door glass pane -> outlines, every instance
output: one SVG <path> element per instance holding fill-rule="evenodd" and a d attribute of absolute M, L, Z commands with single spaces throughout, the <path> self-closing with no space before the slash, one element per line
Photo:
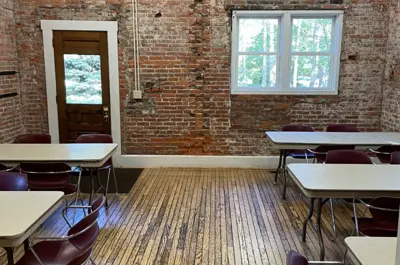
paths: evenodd
<path fill-rule="evenodd" d="M 238 74 L 238 87 L 275 87 L 276 83 L 276 55 L 239 55 Z"/>
<path fill-rule="evenodd" d="M 291 87 L 298 88 L 327 88 L 329 84 L 330 68 L 330 56 L 292 56 L 291 65 Z"/>
<path fill-rule="evenodd" d="M 239 52 L 276 52 L 278 44 L 278 26 L 279 22 L 278 19 L 239 19 Z"/>
<path fill-rule="evenodd" d="M 102 94 L 101 71 L 101 66 L 100 55 L 88 55 L 66 54 L 64 55 L 65 73 L 66 101 L 67 104 L 102 104 Z"/>
<path fill-rule="evenodd" d="M 293 19 L 292 28 L 292 52 L 330 52 L 331 46 L 331 38 L 333 19 L 329 18 L 304 19 Z"/>

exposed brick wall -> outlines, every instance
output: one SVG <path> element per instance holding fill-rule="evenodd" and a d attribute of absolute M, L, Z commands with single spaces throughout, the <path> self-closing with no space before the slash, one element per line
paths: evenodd
<path fill-rule="evenodd" d="M 383 82 L 383 89 L 382 118 L 382 129 L 389 131 L 400 131 L 400 14 L 399 1 L 393 0 L 389 10 L 389 18 L 390 16 L 386 64 L 385 74 Z"/>
<path fill-rule="evenodd" d="M 18 60 L 15 39 L 14 5 L 12 0 L 0 0 L 0 71 L 18 71 Z M 20 110 L 20 105 L 21 103 L 20 96 L 0 99 L 0 143 L 11 142 L 19 133 L 23 131 L 22 120 L 22 116 Z M 11 93 L 15 92 L 20 93 L 19 75 L 8 75 L 6 76 L 0 76 L 0 94 Z"/>
<path fill-rule="evenodd" d="M 24 114 L 25 127 L 31 132 L 47 128 L 43 58 L 40 19 L 115 20 L 119 22 L 119 48 L 121 93 L 122 149 L 124 153 L 137 154 L 201 154 L 254 155 L 269 154 L 273 152 L 263 138 L 263 130 L 278 128 L 281 124 L 302 122 L 311 124 L 320 130 L 331 122 L 343 122 L 355 124 L 363 130 L 379 130 L 380 109 L 382 98 L 382 78 L 385 65 L 388 17 L 388 2 L 384 0 L 346 0 L 344 4 L 331 4 L 318 0 L 318 5 L 312 0 L 247 1 L 241 0 L 159 0 L 140 0 L 141 72 L 141 82 L 144 92 L 144 99 L 136 101 L 128 98 L 129 87 L 133 87 L 133 57 L 131 1 L 85 1 L 18 0 L 17 17 L 20 54 L 23 71 L 22 82 L 25 92 L 25 104 L 29 106 Z M 230 51 L 230 14 L 232 9 L 302 9 L 307 8 L 320 9 L 345 8 L 344 34 L 342 48 L 339 96 L 231 96 L 229 89 Z"/>

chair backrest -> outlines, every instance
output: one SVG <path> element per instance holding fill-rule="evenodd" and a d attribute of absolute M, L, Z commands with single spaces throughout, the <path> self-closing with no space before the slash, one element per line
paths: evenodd
<path fill-rule="evenodd" d="M 113 143 L 113 141 L 112 136 L 111 136 L 107 134 L 83 134 L 77 138 L 75 142 L 78 143 Z"/>
<path fill-rule="evenodd" d="M 300 254 L 294 251 L 289 251 L 288 255 L 287 253 L 286 265 L 307 265 L 309 264 L 306 258 Z"/>
<path fill-rule="evenodd" d="M 327 152 L 327 154 L 325 163 L 330 164 L 372 164 L 372 162 L 368 155 L 365 152 L 356 150 L 332 150 Z"/>
<path fill-rule="evenodd" d="M 382 146 L 376 149 L 376 151 L 384 153 L 392 153 L 398 151 L 400 151 L 400 145 L 389 145 L 387 146 Z"/>
<path fill-rule="evenodd" d="M 51 142 L 51 136 L 48 134 L 23 134 L 18 136 L 14 139 L 14 143 L 18 143 L 35 144 L 50 144 Z"/>
<path fill-rule="evenodd" d="M 374 199 L 369 203 L 369 204 L 376 207 L 395 210 L 396 211 L 387 211 L 371 208 L 369 208 L 369 210 L 374 219 L 378 221 L 399 223 L 398 222 L 399 212 L 398 213 L 400 202 L 400 198 L 381 197 Z"/>
<path fill-rule="evenodd" d="M 21 163 L 20 166 L 21 172 L 25 173 L 28 177 L 28 181 L 29 189 L 34 190 L 58 190 L 69 182 L 69 174 L 68 174 L 71 169 L 68 165 L 61 163 Z"/>
<path fill-rule="evenodd" d="M 311 126 L 307 125 L 294 124 L 291 124 L 283 126 L 281 130 L 284 131 L 291 131 L 293 132 L 298 131 L 309 132 L 313 132 L 314 130 Z"/>
<path fill-rule="evenodd" d="M 28 189 L 28 183 L 26 174 L 21 173 L 17 172 L 0 172 L 0 191 L 27 191 Z"/>
<path fill-rule="evenodd" d="M 396 151 L 391 153 L 391 157 L 390 164 L 400 164 L 400 151 Z"/>
<path fill-rule="evenodd" d="M 359 130 L 354 125 L 348 124 L 329 124 L 327 127 L 326 131 L 329 132 L 359 132 Z"/>
<path fill-rule="evenodd" d="M 103 196 L 96 199 L 92 204 L 91 209 L 91 213 L 85 217 L 75 225 L 68 231 L 68 236 L 72 236 L 70 242 L 77 248 L 84 251 L 88 250 L 92 247 L 96 240 L 100 231 L 97 221 L 99 214 L 100 208 L 104 206 L 106 200 L 107 199 Z"/>

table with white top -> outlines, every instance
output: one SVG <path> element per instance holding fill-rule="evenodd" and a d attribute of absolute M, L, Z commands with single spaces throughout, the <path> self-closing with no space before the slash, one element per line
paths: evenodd
<path fill-rule="evenodd" d="M 396 252 L 396 248 L 397 238 L 393 237 L 348 237 L 345 239 L 345 243 L 349 250 L 361 265 L 378 265 L 376 264 L 395 265 Z"/>
<path fill-rule="evenodd" d="M 277 182 L 279 173 L 286 168 L 286 157 L 294 150 L 303 150 L 315 148 L 319 146 L 340 145 L 344 146 L 349 145 L 354 146 L 358 149 L 376 148 L 381 146 L 390 145 L 400 145 L 400 133 L 390 132 L 301 132 L 279 131 L 266 131 L 265 133 L 266 137 L 270 140 L 274 148 L 280 150 L 279 164 L 275 174 L 275 183 Z M 286 176 L 284 176 L 283 198 L 285 198 L 286 188 Z"/>
<path fill-rule="evenodd" d="M 8 263 L 9 265 L 13 264 L 13 248 L 25 242 L 28 238 L 51 214 L 55 212 L 62 203 L 63 193 L 58 191 L 0 191 L 0 247 L 3 247 L 7 251 Z"/>
<path fill-rule="evenodd" d="M 117 144 L 109 143 L 90 143 L 84 144 L 78 143 L 80 144 L 0 144 L 0 164 L 3 164 L 7 166 L 16 166 L 22 163 L 63 163 L 79 169 L 78 184 L 75 200 L 77 202 L 80 191 L 82 168 L 89 168 L 91 173 L 91 168 L 99 168 L 105 164 L 112 156 L 115 152 L 118 146 Z M 90 199 L 94 192 L 94 187 L 92 173 L 91 174 L 91 190 L 92 188 Z M 100 187 L 104 190 L 108 189 L 102 186 Z"/>
<path fill-rule="evenodd" d="M 314 148 L 323 145 L 354 145 L 359 148 L 363 149 L 383 146 L 386 145 L 400 145 L 400 133 L 392 132 L 300 132 L 278 131 L 266 131 L 265 134 L 271 141 L 275 149 L 283 150 L 303 149 Z"/>
<path fill-rule="evenodd" d="M 287 167 L 290 176 L 305 195 L 310 198 L 309 213 L 303 225 L 303 234 L 302 238 L 305 242 L 306 236 L 307 225 L 314 213 L 314 202 L 317 200 L 316 218 L 318 239 L 320 246 L 320 260 L 324 260 L 325 253 L 321 230 L 321 210 L 324 203 L 331 198 L 347 198 L 351 199 L 358 198 L 395 197 L 400 197 L 400 165 L 387 165 L 381 164 L 377 165 L 371 164 L 366 165 L 358 164 L 289 164 Z"/>
<path fill-rule="evenodd" d="M 72 167 L 76 167 L 97 168 L 102 166 L 113 154 L 116 151 L 118 144 L 96 144 L 91 144 L 0 144 L 0 163 L 10 166 L 14 166 L 23 163 L 54 163 L 58 162 L 67 164 Z"/>

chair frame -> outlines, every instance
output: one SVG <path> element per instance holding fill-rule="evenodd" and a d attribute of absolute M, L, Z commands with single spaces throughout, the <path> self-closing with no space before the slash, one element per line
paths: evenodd
<path fill-rule="evenodd" d="M 71 223 L 70 223 L 66 214 L 66 210 L 73 205 L 74 205 L 80 200 L 83 207 L 83 201 L 81 197 L 80 186 L 82 174 L 81 170 L 80 169 L 77 184 L 76 192 L 72 193 L 68 195 L 64 195 L 65 199 L 66 206 L 62 212 L 62 215 L 69 227 L 72 227 Z M 50 175 L 63 174 L 67 174 L 75 172 L 76 168 L 73 170 L 74 169 L 62 171 L 49 171 L 41 172 L 24 170 L 20 169 L 21 174 L 22 173 L 36 175 L 34 174 L 41 175 Z M 75 196 L 74 200 L 70 203 L 68 203 L 68 198 L 74 196 L 75 194 Z M 73 222 L 75 221 L 75 211 L 74 213 Z M 83 210 L 84 214 L 86 215 L 85 211 Z"/>
<path fill-rule="evenodd" d="M 39 236 L 32 239 L 29 244 L 29 249 L 35 257 L 39 263 L 41 265 L 45 265 L 40 259 L 40 258 L 34 250 L 34 244 L 31 244 L 35 241 L 40 241 L 38 242 L 47 241 L 67 241 L 72 239 L 84 233 L 90 229 L 96 224 L 98 223 L 98 218 L 96 218 L 89 226 L 82 230 L 77 233 L 68 236 L 54 237 L 43 237 Z M 92 206 L 85 206 L 74 205 L 67 207 L 70 208 L 82 208 L 85 213 L 84 209 L 85 210 L 86 209 L 90 210 Z M 91 212 L 90 214 L 93 214 L 99 211 L 104 205 L 106 201 L 107 200 L 104 196 L 102 202 L 100 205 L 96 210 Z M 93 251 L 92 250 L 87 260 L 86 260 L 81 264 L 85 264 L 89 260 L 93 265 L 97 265 L 94 261 L 91 256 Z M 63 211 L 66 210 L 65 208 Z"/>
<path fill-rule="evenodd" d="M 89 172 L 90 176 L 91 194 L 90 192 L 89 202 L 91 202 L 94 195 L 94 193 L 99 193 L 97 192 L 103 191 L 103 193 L 106 198 L 105 208 L 107 209 L 111 206 L 114 201 L 109 204 L 108 201 L 108 191 L 111 172 L 112 170 L 113 176 L 116 196 L 118 196 L 118 186 L 114 167 L 111 158 L 105 163 L 105 164 L 98 168 L 86 168 Z M 83 134 L 78 137 L 75 141 L 75 143 L 93 143 L 91 144 L 100 143 L 113 143 L 112 135 L 106 134 Z M 105 187 L 101 182 L 100 177 L 100 172 L 107 170 L 107 178 Z M 94 192 L 94 187 L 93 170 L 96 174 L 96 178 L 98 189 Z M 103 140 L 99 140 L 100 137 Z M 110 161 L 109 165 L 108 161 Z"/>
<path fill-rule="evenodd" d="M 375 200 L 379 199 L 380 197 L 372 199 L 369 203 L 367 203 L 360 199 L 356 198 L 353 199 L 353 206 L 354 218 L 356 229 L 357 236 L 361 235 L 360 234 L 358 221 L 358 217 L 357 213 L 355 209 L 355 205 L 356 201 L 357 201 L 362 204 L 366 207 L 366 208 L 365 212 L 368 209 L 373 209 L 381 211 L 392 212 L 399 212 L 399 209 L 384 208 L 375 206 L 370 204 L 372 202 Z M 365 213 L 364 211 L 363 216 Z M 390 198 L 389 196 L 388 198 Z"/>
<path fill-rule="evenodd" d="M 98 193 L 102 190 L 103 191 L 106 198 L 105 208 L 107 209 L 112 205 L 114 201 L 110 203 L 108 203 L 108 194 L 109 184 L 111 172 L 112 172 L 114 181 L 116 196 L 118 196 L 118 187 L 114 166 L 110 164 L 103 167 L 97 168 L 89 168 L 91 181 L 91 190 L 90 197 L 89 201 L 91 202 L 92 198 L 94 195 L 94 193 Z M 104 171 L 102 170 L 107 170 L 107 178 L 105 188 L 101 182 L 100 177 L 100 171 Z M 95 192 L 94 190 L 93 175 L 93 171 L 97 172 L 96 173 L 96 177 L 97 183 L 99 187 Z"/>
<path fill-rule="evenodd" d="M 330 238 L 331 241 L 335 241 L 337 239 L 338 235 L 337 236 L 336 221 L 334 209 L 333 200 L 332 198 L 329 198 L 330 207 L 331 213 L 332 227 L 333 233 L 331 233 Z M 353 199 L 352 205 L 353 215 L 355 216 L 357 215 L 356 210 L 356 205 Z M 358 230 L 358 220 L 355 220 L 356 230 L 357 235 L 359 234 Z M 347 205 L 349 203 L 345 201 Z M 371 162 L 373 165 L 372 159 Z M 322 163 L 325 164 L 326 164 L 326 162 Z M 349 150 L 351 150 L 350 148 Z M 334 151 L 333 149 L 332 151 Z M 356 151 L 355 149 L 354 151 Z"/>
<path fill-rule="evenodd" d="M 16 166 L 9 168 L 3 169 L 5 170 L 0 170 L 0 172 L 12 172 L 14 170 L 18 169 L 19 167 L 17 164 Z"/>
<path fill-rule="evenodd" d="M 371 148 L 366 149 L 369 151 L 367 152 L 371 152 L 375 154 L 382 155 L 390 155 L 394 152 L 382 152 L 375 150 Z"/>

